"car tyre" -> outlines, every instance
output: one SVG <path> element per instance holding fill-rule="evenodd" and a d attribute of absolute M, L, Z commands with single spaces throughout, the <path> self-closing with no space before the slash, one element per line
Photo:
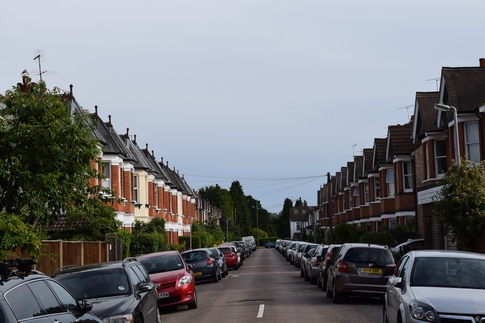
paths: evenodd
<path fill-rule="evenodd" d="M 323 280 L 321 288 L 322 288 L 322 291 L 326 292 L 327 290 L 327 280 L 325 277 L 324 280 Z"/>
<path fill-rule="evenodd" d="M 304 277 L 305 281 L 309 281 L 310 279 L 308 275 L 307 274 L 306 270 L 305 269 Z"/>
<path fill-rule="evenodd" d="M 229 276 L 227 275 L 229 274 L 227 265 L 226 264 L 225 273 L 224 271 L 225 276 Z"/>
<path fill-rule="evenodd" d="M 312 285 L 317 283 L 316 278 L 312 276 L 310 276 L 309 281 L 310 279 L 310 284 L 312 284 Z"/>
<path fill-rule="evenodd" d="M 217 272 L 214 272 L 212 278 L 213 283 L 218 283 L 218 281 L 219 281 Z"/>
<path fill-rule="evenodd" d="M 331 289 L 327 287 L 326 292 L 326 296 L 327 298 L 331 298 L 333 297 L 333 293 Z"/>
<path fill-rule="evenodd" d="M 188 305 L 188 309 L 197 309 L 198 305 L 197 304 L 197 294 L 195 290 L 194 291 L 194 301 L 190 302 Z"/>
<path fill-rule="evenodd" d="M 300 268 L 300 277 L 304 277 L 304 273 L 303 268 Z"/>
<path fill-rule="evenodd" d="M 218 270 L 218 277 L 217 275 L 218 279 L 218 280 L 222 280 L 222 270 L 220 267 Z"/>
<path fill-rule="evenodd" d="M 322 283 L 320 278 L 320 274 L 318 274 L 317 277 L 317 282 L 316 284 L 318 289 L 322 288 Z"/>
<path fill-rule="evenodd" d="M 342 293 L 337 291 L 336 289 L 335 282 L 333 285 L 332 295 L 333 293 L 333 303 L 338 304 L 342 301 Z"/>

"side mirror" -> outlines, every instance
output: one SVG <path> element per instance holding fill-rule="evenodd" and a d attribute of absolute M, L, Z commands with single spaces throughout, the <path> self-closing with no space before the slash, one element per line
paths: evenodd
<path fill-rule="evenodd" d="M 191 264 L 187 264 L 187 269 L 190 271 L 194 270 L 193 269 L 193 265 Z"/>
<path fill-rule="evenodd" d="M 84 312 L 88 312 L 92 310 L 93 306 L 91 302 L 89 300 L 85 299 L 84 298 L 81 302 L 80 306 L 81 308 Z"/>
<path fill-rule="evenodd" d="M 391 277 L 390 279 L 390 283 L 397 288 L 403 289 L 404 287 L 404 282 L 403 282 L 401 277 Z"/>
<path fill-rule="evenodd" d="M 139 284 L 138 285 L 138 292 L 140 292 L 140 293 L 149 291 L 153 289 L 153 285 L 150 283 L 141 283 Z"/>

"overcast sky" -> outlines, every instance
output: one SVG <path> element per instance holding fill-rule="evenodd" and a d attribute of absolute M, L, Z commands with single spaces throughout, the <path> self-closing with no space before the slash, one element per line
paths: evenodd
<path fill-rule="evenodd" d="M 0 25 L 1 47 L 0 62 L 0 94 L 19 82 L 22 70 L 28 70 L 34 80 L 39 80 L 37 50 L 41 50 L 43 78 L 49 88 L 58 87 L 67 91 L 72 83 L 75 98 L 84 108 L 94 112 L 94 106 L 98 104 L 100 117 L 107 121 L 110 114 L 117 133 L 124 133 L 128 127 L 142 149 L 147 144 L 158 159 L 163 159 L 180 172 L 193 189 L 218 184 L 228 190 L 232 181 L 239 180 L 246 195 L 252 195 L 270 212 L 280 212 L 285 198 L 306 200 L 311 205 L 317 205 L 317 189 L 326 182 L 326 173 L 334 174 L 364 148 L 371 148 L 376 137 L 386 137 L 388 125 L 407 123 L 412 113 L 416 92 L 436 90 L 442 67 L 477 66 L 481 57 L 485 57 L 485 0 L 329 1 L 278 0 L 212 1 L 199 0 L 147 1 L 38 1 L 29 0 L 2 2 Z"/>

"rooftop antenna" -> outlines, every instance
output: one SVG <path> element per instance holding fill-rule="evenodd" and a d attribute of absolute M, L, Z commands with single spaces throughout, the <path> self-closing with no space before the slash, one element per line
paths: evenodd
<path fill-rule="evenodd" d="M 37 55 L 32 59 L 34 60 L 38 60 L 38 71 L 31 71 L 31 73 L 35 73 L 40 76 L 40 81 L 44 81 L 42 79 L 42 75 L 46 73 L 56 74 L 57 73 L 56 71 L 52 71 L 42 70 L 41 65 L 41 60 L 43 63 L 44 56 L 43 51 L 40 49 L 36 50 L 34 50 L 34 55 Z"/>
<path fill-rule="evenodd" d="M 406 109 L 407 111 L 408 121 L 409 119 L 409 108 L 413 107 L 415 105 L 409 105 L 399 108 L 398 109 L 398 110 L 402 109 Z"/>
<path fill-rule="evenodd" d="M 355 156 L 355 148 L 357 145 L 358 144 L 354 144 L 351 146 L 353 151 L 352 156 L 348 156 L 346 157 L 350 157 L 354 158 Z M 362 150 L 357 151 L 360 152 L 362 152 Z"/>
<path fill-rule="evenodd" d="M 430 81 L 434 80 L 436 83 L 436 91 L 439 91 L 439 87 L 438 84 L 440 80 L 440 78 L 431 78 L 433 79 L 429 79 L 426 81 Z"/>

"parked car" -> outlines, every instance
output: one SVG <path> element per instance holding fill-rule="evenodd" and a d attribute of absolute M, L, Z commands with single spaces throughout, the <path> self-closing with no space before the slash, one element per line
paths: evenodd
<path fill-rule="evenodd" d="M 388 279 L 384 302 L 384 322 L 485 322 L 485 255 L 468 252 L 436 250 L 416 250 L 409 252 L 401 258 L 395 273 Z"/>
<path fill-rule="evenodd" d="M 93 305 L 92 312 L 106 322 L 116 322 L 120 321 L 135 322 L 159 322 L 160 318 L 157 301 L 158 300 L 156 290 L 144 266 L 134 258 L 127 258 L 122 261 L 100 263 L 78 266 L 73 265 L 61 267 L 55 271 L 52 277 L 66 287 L 78 301 L 87 300 L 91 301 Z"/>
<path fill-rule="evenodd" d="M 219 245 L 218 248 L 223 254 L 226 259 L 227 268 L 228 267 L 232 268 L 235 270 L 239 269 L 240 263 L 239 257 L 236 250 L 234 246 L 228 245 L 226 245 L 222 244 L 224 245 Z"/>
<path fill-rule="evenodd" d="M 191 265 L 186 264 L 178 251 L 162 251 L 143 255 L 137 257 L 138 261 L 144 266 L 148 273 L 152 282 L 155 284 L 158 296 L 158 304 L 161 309 L 170 306 L 187 305 L 189 309 L 197 309 L 197 296 L 195 286 L 195 279 L 194 279 Z"/>
<path fill-rule="evenodd" d="M 315 248 L 311 248 L 307 253 L 302 256 L 301 261 L 300 276 L 303 277 L 304 277 L 305 281 L 309 281 L 310 279 L 310 261 L 315 251 Z"/>
<path fill-rule="evenodd" d="M 302 259 L 303 259 L 305 254 L 309 253 L 310 250 L 316 248 L 317 244 L 313 243 L 307 243 L 305 246 L 305 247 L 298 257 L 297 257 L 295 266 L 301 269 L 302 263 Z"/>
<path fill-rule="evenodd" d="M 190 250 L 182 252 L 181 255 L 185 262 L 192 265 L 193 270 L 193 274 L 196 281 L 205 280 L 211 280 L 216 284 L 222 277 L 222 271 L 218 262 L 214 258 L 211 252 L 206 248 L 197 248 L 199 249 Z"/>
<path fill-rule="evenodd" d="M 224 278 L 227 274 L 228 276 L 228 270 L 227 261 L 224 255 L 219 249 L 215 247 L 210 247 L 212 248 L 208 248 L 211 252 L 214 257 L 214 259 L 218 262 L 221 269 L 221 277 Z"/>
<path fill-rule="evenodd" d="M 319 266 L 322 260 L 325 256 L 326 252 L 328 249 L 328 245 L 320 244 L 316 246 L 316 247 L 311 255 L 311 257 L 309 260 L 309 265 L 307 271 L 308 276 L 309 274 L 309 280 L 311 284 L 316 284 L 318 279 L 318 274 Z"/>
<path fill-rule="evenodd" d="M 409 251 L 412 250 L 416 250 L 424 248 L 424 239 L 408 239 L 407 241 L 400 244 L 392 248 L 391 247 L 392 252 L 397 253 L 403 255 Z"/>
<path fill-rule="evenodd" d="M 92 308 L 91 302 L 84 300 L 78 302 L 72 294 L 63 286 L 58 282 L 50 277 L 38 271 L 33 270 L 32 266 L 36 263 L 34 259 L 30 258 L 20 258 L 6 261 L 0 263 L 0 322 L 26 322 L 33 323 L 56 322 L 102 323 L 103 321 L 91 312 Z"/>
<path fill-rule="evenodd" d="M 345 243 L 342 246 L 335 261 L 330 268 L 329 276 L 327 284 L 327 297 L 333 297 L 333 303 L 339 303 L 345 297 L 352 295 L 357 296 L 383 297 L 386 289 L 386 285 L 387 281 L 394 271 L 395 267 L 395 260 L 389 247 L 375 244 L 355 243 Z"/>
<path fill-rule="evenodd" d="M 331 244 L 328 248 L 325 255 L 318 268 L 317 287 L 322 289 L 322 291 L 327 291 L 328 271 L 329 267 L 332 265 L 337 256 L 341 246 L 341 244 Z"/>
<path fill-rule="evenodd" d="M 275 248 L 276 246 L 275 242 L 269 242 L 265 244 L 265 248 Z"/>
<path fill-rule="evenodd" d="M 298 242 L 296 245 L 295 249 L 292 253 L 291 256 L 290 263 L 294 265 L 295 267 L 300 268 L 300 264 L 301 258 L 303 254 L 305 247 L 310 243 L 306 242 Z"/>
<path fill-rule="evenodd" d="M 228 246 L 227 245 L 232 247 L 237 254 L 238 256 L 238 267 L 241 267 L 243 264 L 243 256 L 240 250 L 234 241 L 229 241 L 231 242 L 226 242 L 222 245 Z"/>
<path fill-rule="evenodd" d="M 285 249 L 285 256 L 288 262 L 289 261 L 290 261 L 290 264 L 293 257 L 293 255 L 291 255 L 295 252 L 297 245 L 298 242 L 291 242 Z"/>

